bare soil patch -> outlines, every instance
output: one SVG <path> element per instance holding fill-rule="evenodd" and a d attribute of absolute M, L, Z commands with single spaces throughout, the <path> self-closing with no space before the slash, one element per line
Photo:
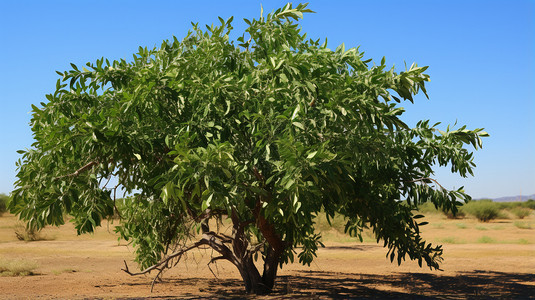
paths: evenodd
<path fill-rule="evenodd" d="M 523 299 L 535 296 L 535 229 L 520 229 L 513 226 L 514 220 L 502 220 L 492 223 L 478 223 L 471 220 L 448 220 L 435 216 L 430 218 L 431 223 L 425 233 L 430 241 L 453 237 L 465 242 L 444 244 L 445 252 L 442 272 L 418 267 L 417 263 L 408 261 L 398 266 L 385 258 L 386 249 L 372 242 L 358 243 L 351 241 L 326 241 L 326 248 L 320 249 L 317 260 L 309 267 L 296 264 L 287 265 L 280 272 L 274 293 L 261 299 L 309 299 L 408 298 L 412 299 L 445 298 L 504 298 Z M 22 277 L 0 277 L 0 299 L 154 299 L 244 298 L 255 299 L 259 297 L 244 294 L 239 274 L 230 264 L 223 262 L 211 267 L 217 277 L 212 274 L 207 265 L 210 255 L 210 251 L 199 251 L 191 254 L 184 263 L 166 273 L 164 281 L 156 284 L 151 294 L 151 276 L 132 277 L 121 271 L 125 260 L 134 269 L 132 249 L 118 240 L 111 231 L 112 225 L 103 227 L 93 235 L 77 236 L 71 224 L 45 230 L 44 234 L 49 240 L 26 242 L 16 240 L 11 226 L 16 222 L 14 216 L 4 215 L 0 220 L 0 257 L 7 259 L 25 259 L 37 262 L 40 266 L 34 271 L 38 275 Z M 483 235 L 492 236 L 494 243 L 477 243 L 478 238 Z M 476 226 L 487 226 L 488 230 L 477 229 Z M 463 229 L 458 229 L 458 223 L 463 223 Z M 514 243 L 515 240 L 525 240 L 521 243 Z"/>

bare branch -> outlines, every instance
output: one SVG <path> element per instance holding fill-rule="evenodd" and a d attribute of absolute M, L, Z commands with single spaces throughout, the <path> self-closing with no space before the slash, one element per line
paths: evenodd
<path fill-rule="evenodd" d="M 124 260 L 125 265 L 125 269 L 120 269 L 132 276 L 141 275 L 149 273 L 154 270 L 156 270 L 161 271 L 162 267 L 167 266 L 167 263 L 174 258 L 182 255 L 186 252 L 191 250 L 192 249 L 197 248 L 202 245 L 206 244 L 206 240 L 202 239 L 191 246 L 174 253 L 170 255 L 158 263 L 142 271 L 134 273 L 130 272 L 127 264 Z"/>
<path fill-rule="evenodd" d="M 233 237 L 223 233 L 219 233 L 219 235 L 225 238 L 226 239 L 231 240 L 235 239 Z"/>
<path fill-rule="evenodd" d="M 209 261 L 207 265 L 209 269 L 216 279 L 219 279 L 213 271 L 210 266 L 210 264 L 215 263 L 215 261 L 223 259 L 227 259 L 226 258 L 225 256 L 218 256 L 216 257 L 212 257 L 210 261 Z"/>
<path fill-rule="evenodd" d="M 204 245 L 208 246 L 220 254 L 220 256 L 212 258 L 209 264 L 221 259 L 225 259 L 236 265 L 238 264 L 238 260 L 234 254 L 224 243 L 228 243 L 230 241 L 212 232 L 203 233 L 203 238 L 190 246 L 182 249 L 166 257 L 159 262 L 139 272 L 131 272 L 125 260 L 124 263 L 126 267 L 122 271 L 132 276 L 147 274 L 153 271 L 158 271 L 152 282 L 151 291 L 152 292 L 156 280 L 161 279 L 161 275 L 163 271 L 177 264 L 182 256 L 192 249 L 200 249 L 200 247 Z M 173 264 L 172 260 L 178 257 L 178 260 Z"/>
<path fill-rule="evenodd" d="M 109 176 L 107 179 L 107 182 L 103 185 L 105 186 L 102 186 L 103 189 L 107 188 L 107 186 L 110 181 L 112 177 L 113 176 Z M 105 177 L 100 178 L 102 179 Z M 100 186 L 100 181 L 99 184 Z"/>

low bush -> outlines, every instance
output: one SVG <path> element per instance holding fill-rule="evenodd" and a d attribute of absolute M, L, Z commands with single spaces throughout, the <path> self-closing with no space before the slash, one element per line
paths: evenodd
<path fill-rule="evenodd" d="M 5 212 L 7 211 L 7 205 L 9 198 L 10 197 L 4 194 L 0 194 L 0 216 Z"/>
<path fill-rule="evenodd" d="M 423 214 L 437 213 L 439 212 L 433 203 L 429 202 L 426 202 L 419 205 L 418 206 L 418 211 Z"/>
<path fill-rule="evenodd" d="M 524 207 L 534 210 L 535 210 L 535 199 L 530 199 L 525 202 L 522 203 L 524 203 Z"/>
<path fill-rule="evenodd" d="M 33 275 L 34 273 L 33 271 L 39 266 L 36 262 L 19 259 L 15 260 L 9 260 L 0 258 L 0 276 L 24 276 Z"/>
<path fill-rule="evenodd" d="M 512 209 L 511 210 L 511 211 L 517 218 L 522 219 L 530 215 L 531 214 L 531 210 L 529 208 L 521 207 L 516 207 Z"/>
<path fill-rule="evenodd" d="M 315 228 L 320 232 L 326 232 L 333 229 L 341 233 L 343 233 L 345 228 L 345 223 L 346 225 L 347 221 L 343 216 L 336 214 L 333 219 L 330 219 L 330 225 L 324 213 L 322 213 L 317 216 L 314 221 L 315 221 Z"/>
<path fill-rule="evenodd" d="M 521 202 L 516 201 L 514 202 L 496 202 L 496 206 L 497 205 L 499 209 L 511 209 L 517 207 L 522 207 L 523 203 Z"/>
<path fill-rule="evenodd" d="M 465 212 L 461 209 L 459 209 L 455 215 L 451 212 L 444 213 L 447 218 L 450 219 L 462 219 L 466 216 Z"/>
<path fill-rule="evenodd" d="M 22 223 L 16 223 L 14 227 L 15 234 L 18 239 L 22 241 L 35 241 L 44 240 L 45 238 L 41 235 L 40 231 L 39 231 L 34 228 L 29 227 Z"/>
<path fill-rule="evenodd" d="M 465 213 L 461 210 L 458 210 L 456 214 L 454 215 L 451 211 L 449 212 L 444 212 L 439 209 L 437 209 L 433 203 L 429 202 L 425 202 L 425 203 L 419 205 L 418 207 L 418 211 L 423 214 L 427 214 L 442 213 L 449 219 L 461 219 L 465 217 Z"/>
<path fill-rule="evenodd" d="M 494 202 L 486 200 L 481 200 L 475 201 L 475 200 L 466 204 L 462 207 L 462 211 L 471 215 L 472 215 L 482 222 L 487 222 L 491 220 L 496 219 L 500 214 L 500 210 L 498 206 Z"/>

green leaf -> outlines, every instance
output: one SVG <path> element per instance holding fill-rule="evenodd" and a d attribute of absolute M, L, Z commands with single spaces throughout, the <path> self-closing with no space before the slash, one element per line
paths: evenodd
<path fill-rule="evenodd" d="M 304 125 L 302 123 L 298 122 L 292 122 L 293 125 L 303 130 L 305 129 Z"/>
<path fill-rule="evenodd" d="M 312 152 L 307 155 L 307 159 L 312 159 L 317 153 L 317 151 L 314 151 Z"/>
<path fill-rule="evenodd" d="M 288 83 L 289 81 L 287 77 L 284 73 L 281 73 L 279 76 L 281 80 L 282 83 Z"/>
<path fill-rule="evenodd" d="M 201 210 L 204 211 L 208 208 L 210 207 L 212 198 L 213 196 L 213 194 L 210 194 L 207 199 L 202 202 L 202 205 Z"/>
<path fill-rule="evenodd" d="M 294 120 L 299 112 L 300 110 L 300 105 L 297 105 L 293 113 L 292 112 L 291 120 Z"/>
<path fill-rule="evenodd" d="M 295 180 L 293 179 L 289 179 L 286 183 L 284 187 L 287 191 L 295 182 Z"/>

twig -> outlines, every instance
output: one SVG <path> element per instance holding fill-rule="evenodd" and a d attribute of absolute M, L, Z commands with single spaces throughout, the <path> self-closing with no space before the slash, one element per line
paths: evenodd
<path fill-rule="evenodd" d="M 89 169 L 90 169 L 98 163 L 95 161 L 91 161 L 74 172 L 70 174 L 65 175 L 54 178 L 54 180 L 57 180 L 62 179 L 68 177 L 73 177 L 77 176 L 81 173 Z"/>
<path fill-rule="evenodd" d="M 219 279 L 213 271 L 211 267 L 210 268 L 210 264 L 215 263 L 216 260 L 225 259 L 227 259 L 223 256 L 219 256 L 215 257 L 211 258 L 211 259 L 208 263 L 207 265 L 209 269 L 213 275 L 216 279 Z M 217 265 L 216 266 L 217 268 Z"/>
<path fill-rule="evenodd" d="M 421 178 L 417 179 L 409 181 L 404 181 L 408 183 L 419 182 L 424 182 L 425 184 L 425 180 L 429 180 L 434 182 L 444 190 L 448 190 L 442 186 L 438 181 L 432 178 Z"/>
<path fill-rule="evenodd" d="M 122 217 L 116 205 L 116 191 L 118 187 L 120 184 L 119 182 L 114 188 L 113 197 L 114 207 L 116 212 L 119 217 L 120 220 L 122 220 Z"/>
<path fill-rule="evenodd" d="M 262 242 L 250 247 L 248 250 L 249 254 L 252 255 L 258 251 L 265 245 L 265 241 L 262 241 Z"/>

